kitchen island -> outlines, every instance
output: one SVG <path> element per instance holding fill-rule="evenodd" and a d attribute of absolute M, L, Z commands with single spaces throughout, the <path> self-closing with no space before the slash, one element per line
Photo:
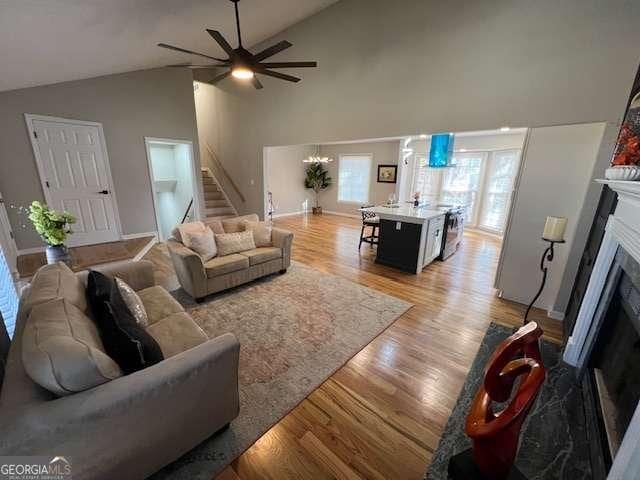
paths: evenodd
<path fill-rule="evenodd" d="M 446 209 L 426 206 L 415 207 L 409 203 L 392 206 L 378 206 L 365 209 L 374 212 L 380 219 L 380 227 L 377 251 L 376 262 L 416 274 L 440 255 Z"/>

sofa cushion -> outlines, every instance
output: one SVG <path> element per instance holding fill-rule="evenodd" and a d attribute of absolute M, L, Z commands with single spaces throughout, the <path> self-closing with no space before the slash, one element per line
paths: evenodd
<path fill-rule="evenodd" d="M 254 239 L 255 247 L 269 247 L 273 246 L 272 241 L 272 226 L 264 222 L 251 222 L 246 220 L 243 222 L 244 230 L 247 231 L 252 231 Z"/>
<path fill-rule="evenodd" d="M 167 290 L 159 286 L 154 286 L 137 292 L 144 306 L 147 313 L 149 326 L 167 317 L 176 313 L 184 312 L 183 308 Z"/>
<path fill-rule="evenodd" d="M 30 292 L 25 302 L 28 309 L 35 305 L 49 301 L 58 298 L 64 298 L 83 312 L 87 312 L 87 304 L 85 288 L 80 279 L 75 274 L 65 263 L 59 262 L 57 263 L 43 266 L 37 271 L 32 280 Z"/>
<path fill-rule="evenodd" d="M 86 390 L 121 376 L 122 372 L 117 363 L 106 353 L 97 328 L 93 321 L 67 299 L 59 298 L 34 306 L 26 323 L 22 338 L 22 359 L 25 370 L 32 380 L 53 393 L 61 396 Z"/>
<path fill-rule="evenodd" d="M 282 249 L 275 247 L 261 247 L 250 250 L 242 252 L 241 255 L 245 256 L 249 259 L 249 263 L 251 266 L 260 264 L 275 259 L 282 258 Z"/>
<path fill-rule="evenodd" d="M 208 340 L 207 336 L 204 332 L 186 312 L 180 312 L 169 316 L 149 326 L 147 331 L 155 340 L 159 345 L 165 358 L 170 357 L 196 346 Z"/>
<path fill-rule="evenodd" d="M 244 231 L 243 221 L 258 222 L 259 218 L 257 214 L 250 214 L 248 215 L 241 216 L 225 219 L 222 220 L 222 225 L 225 233 L 232 233 Z"/>
<path fill-rule="evenodd" d="M 155 364 L 162 360 L 163 356 L 160 348 L 153 338 L 146 331 L 143 327 L 139 326 L 125 303 L 114 280 L 109 299 L 91 306 L 95 314 L 95 318 L 105 350 L 118 364 L 125 374 L 129 374 Z"/>
<path fill-rule="evenodd" d="M 248 257 L 241 254 L 232 254 L 227 256 L 217 257 L 205 263 L 204 267 L 208 278 L 213 278 L 225 274 L 244 269 L 249 268 L 250 263 Z"/>
<path fill-rule="evenodd" d="M 214 234 L 221 234 L 225 233 L 223 226 L 221 221 L 217 219 L 206 219 L 202 222 L 212 230 Z"/>
<path fill-rule="evenodd" d="M 255 245 L 252 231 L 247 231 L 245 232 L 240 232 L 224 234 L 215 236 L 218 250 L 218 256 L 223 256 L 241 252 L 244 251 L 254 249 Z"/>
<path fill-rule="evenodd" d="M 203 222 L 197 221 L 195 222 L 190 222 L 178 225 L 172 230 L 171 235 L 177 240 L 182 243 L 184 242 L 183 234 L 188 231 L 191 232 L 200 232 L 204 231 L 206 227 Z"/>

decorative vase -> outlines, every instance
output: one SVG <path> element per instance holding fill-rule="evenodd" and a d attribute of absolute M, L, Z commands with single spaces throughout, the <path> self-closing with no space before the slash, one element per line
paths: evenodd
<path fill-rule="evenodd" d="M 318 206 L 319 207 L 312 207 L 312 213 L 315 215 L 321 215 L 322 213 L 322 207 Z"/>
<path fill-rule="evenodd" d="M 617 166 L 614 166 L 606 169 L 605 174 L 606 179 L 611 180 L 633 181 L 640 180 L 640 166 L 632 165 L 621 165 Z"/>
<path fill-rule="evenodd" d="M 47 263 L 51 264 L 59 262 L 62 262 L 71 267 L 71 257 L 69 251 L 67 247 L 63 245 L 57 246 L 46 246 L 46 255 Z"/>

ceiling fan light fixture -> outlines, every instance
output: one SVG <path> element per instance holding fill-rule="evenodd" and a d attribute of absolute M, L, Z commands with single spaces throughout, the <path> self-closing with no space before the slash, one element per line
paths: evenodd
<path fill-rule="evenodd" d="M 248 80 L 253 78 L 254 76 L 254 72 L 250 69 L 246 67 L 242 66 L 237 66 L 239 67 L 234 67 L 231 72 L 231 75 L 235 78 L 243 80 Z"/>

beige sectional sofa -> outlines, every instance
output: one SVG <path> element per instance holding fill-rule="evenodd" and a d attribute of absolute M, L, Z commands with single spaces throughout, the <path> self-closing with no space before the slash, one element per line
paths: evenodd
<path fill-rule="evenodd" d="M 173 237 L 166 242 L 175 269 L 181 285 L 186 292 L 198 301 L 202 300 L 205 296 L 231 288 L 261 277 L 278 272 L 284 273 L 290 265 L 293 233 L 283 229 L 273 227 L 271 231 L 272 239 L 272 246 L 262 247 L 223 256 L 217 256 L 205 262 L 196 252 L 186 247 L 182 242 L 178 231 L 174 230 Z M 235 233 L 243 230 L 243 221 L 258 222 L 258 215 L 252 214 L 222 220 L 217 226 L 210 225 L 214 232 Z"/>
<path fill-rule="evenodd" d="M 179 457 L 225 426 L 237 416 L 239 411 L 238 382 L 239 343 L 234 335 L 227 333 L 210 339 L 168 292 L 154 284 L 152 263 L 143 261 L 119 263 L 96 269 L 109 276 L 121 278 L 137 291 L 145 307 L 149 320 L 147 331 L 158 343 L 166 359 L 152 366 L 125 376 L 118 366 L 106 353 L 95 325 L 90 316 L 85 298 L 86 272 L 75 274 L 62 264 L 44 266 L 22 294 L 15 333 L 9 353 L 0 398 L 0 455 L 32 455 L 63 456 L 71 460 L 73 479 L 142 479 Z"/>

